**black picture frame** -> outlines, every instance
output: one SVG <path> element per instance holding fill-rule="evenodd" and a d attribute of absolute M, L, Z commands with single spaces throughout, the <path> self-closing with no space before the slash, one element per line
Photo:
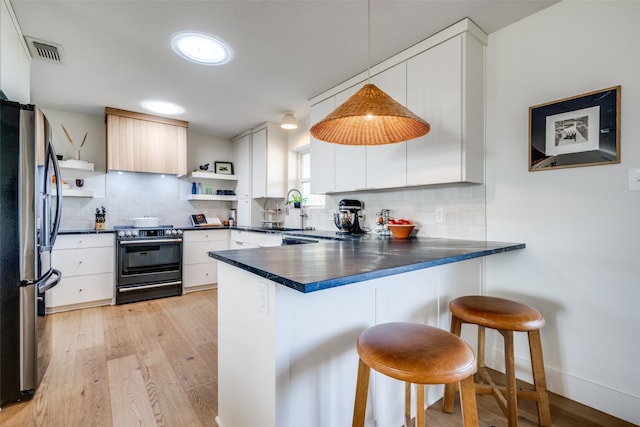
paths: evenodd
<path fill-rule="evenodd" d="M 529 171 L 533 171 L 620 163 L 620 106 L 621 86 L 616 86 L 529 107 Z"/>
<path fill-rule="evenodd" d="M 218 161 L 214 162 L 214 171 L 215 173 L 220 174 L 233 175 L 234 173 L 233 168 L 233 164 L 230 162 L 216 162 Z"/>

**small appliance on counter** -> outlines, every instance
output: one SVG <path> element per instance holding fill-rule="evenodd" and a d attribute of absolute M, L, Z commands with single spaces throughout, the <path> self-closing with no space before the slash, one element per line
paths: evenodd
<path fill-rule="evenodd" d="M 359 222 L 359 217 L 364 207 L 364 203 L 358 200 L 348 199 L 342 199 L 339 203 L 339 208 L 337 213 L 334 213 L 334 222 L 337 228 L 339 229 L 338 234 L 353 234 L 358 235 L 366 233 L 361 228 Z"/>

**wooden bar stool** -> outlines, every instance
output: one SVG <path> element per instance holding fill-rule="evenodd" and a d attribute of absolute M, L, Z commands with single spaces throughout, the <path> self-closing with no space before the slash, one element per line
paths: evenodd
<path fill-rule="evenodd" d="M 514 427 L 518 425 L 517 398 L 536 400 L 539 424 L 546 427 L 551 426 L 550 408 L 545 376 L 540 331 L 545 322 L 541 313 L 525 304 L 501 298 L 485 296 L 464 296 L 452 300 L 449 305 L 452 315 L 451 332 L 460 337 L 462 323 L 478 324 L 478 379 L 484 383 L 476 383 L 476 394 L 492 394 L 507 418 L 509 427 Z M 497 386 L 490 377 L 485 367 L 485 328 L 494 329 L 501 333 L 504 339 L 506 387 Z M 530 350 L 534 388 L 529 390 L 517 390 L 516 386 L 513 331 L 527 332 Z M 444 412 L 452 412 L 453 408 L 454 388 L 446 385 L 443 406 Z"/>
<path fill-rule="evenodd" d="M 369 328 L 362 332 L 357 341 L 357 349 L 360 358 L 358 372 L 353 421 L 353 427 L 364 427 L 370 371 L 371 368 L 385 375 L 406 382 L 405 409 L 405 423 L 410 421 L 410 383 L 417 384 L 417 413 L 416 426 L 424 426 L 424 384 L 459 384 L 462 407 L 462 419 L 465 427 L 478 427 L 478 421 L 473 376 L 476 371 L 475 355 L 469 346 L 458 337 L 444 330 L 423 324 L 399 322 L 380 324 Z"/>

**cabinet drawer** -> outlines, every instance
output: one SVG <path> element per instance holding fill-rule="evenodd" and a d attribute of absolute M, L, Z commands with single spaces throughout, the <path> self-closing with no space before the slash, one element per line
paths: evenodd
<path fill-rule="evenodd" d="M 185 288 L 192 286 L 197 286 L 215 283 L 217 283 L 217 262 L 187 265 L 183 266 L 183 284 Z"/>
<path fill-rule="evenodd" d="M 109 300 L 113 298 L 114 288 L 113 274 L 109 273 L 103 274 L 71 277 L 64 277 L 59 284 L 46 293 L 46 307 L 54 307 L 104 300 Z"/>
<path fill-rule="evenodd" d="M 183 239 L 184 243 L 199 242 L 228 241 L 229 237 L 229 229 L 223 229 L 221 230 L 208 230 L 186 231 L 184 233 Z"/>
<path fill-rule="evenodd" d="M 114 273 L 114 247 L 102 247 L 100 248 L 89 248 L 81 250 L 74 249 L 62 250 L 53 250 L 53 265 L 62 272 L 63 277 L 105 273 Z"/>
<path fill-rule="evenodd" d="M 96 247 L 114 247 L 114 235 L 111 233 L 102 233 L 100 234 L 80 234 L 58 235 L 54 246 L 54 250 L 65 249 L 78 249 Z"/>
<path fill-rule="evenodd" d="M 224 250 L 228 249 L 228 242 L 226 241 L 200 242 L 192 242 L 184 244 L 183 262 L 185 265 L 203 263 L 215 262 L 214 259 L 208 256 L 208 251 Z"/>

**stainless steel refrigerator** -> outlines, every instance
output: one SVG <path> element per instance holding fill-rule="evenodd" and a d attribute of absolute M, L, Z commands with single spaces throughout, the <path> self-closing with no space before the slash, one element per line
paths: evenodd
<path fill-rule="evenodd" d="M 37 107 L 8 101 L 0 90 L 0 368 L 0 406 L 12 402 L 28 399 L 34 394 L 48 364 L 48 353 L 51 341 L 46 321 L 44 299 L 46 291 L 60 282 L 61 273 L 52 267 L 51 256 L 61 216 L 61 198 L 60 177 L 57 160 L 51 141 L 51 130 L 46 118 Z"/>

